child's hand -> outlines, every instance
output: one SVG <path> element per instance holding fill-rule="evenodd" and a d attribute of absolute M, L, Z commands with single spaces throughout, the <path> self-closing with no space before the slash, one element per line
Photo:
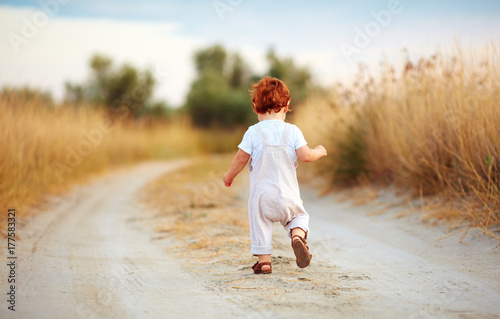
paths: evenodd
<path fill-rule="evenodd" d="M 325 148 L 321 145 L 316 146 L 314 149 L 310 149 L 307 145 L 305 145 L 296 150 L 297 155 L 300 160 L 304 162 L 313 162 L 319 159 L 320 158 L 327 156 L 327 152 Z"/>
<path fill-rule="evenodd" d="M 319 153 L 318 154 L 319 158 L 327 156 L 327 152 L 325 148 L 321 145 L 319 145 L 314 148 L 314 150 Z"/>
<path fill-rule="evenodd" d="M 223 177 L 223 180 L 226 187 L 230 187 L 231 186 L 234 179 L 229 177 L 227 172 L 226 172 Z"/>

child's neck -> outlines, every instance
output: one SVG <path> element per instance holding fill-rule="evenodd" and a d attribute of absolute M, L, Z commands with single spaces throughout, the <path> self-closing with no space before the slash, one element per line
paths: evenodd
<path fill-rule="evenodd" d="M 281 109 L 280 112 L 276 113 L 277 112 L 272 111 L 269 113 L 262 114 L 258 114 L 258 119 L 259 121 L 272 120 L 280 120 L 284 121 L 286 117 L 286 112 L 284 112 L 284 109 Z"/>

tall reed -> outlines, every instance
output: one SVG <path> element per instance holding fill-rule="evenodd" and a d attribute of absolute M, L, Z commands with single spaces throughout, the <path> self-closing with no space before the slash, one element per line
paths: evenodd
<path fill-rule="evenodd" d="M 313 142 L 326 143 L 330 155 L 321 169 L 326 170 L 334 183 L 351 183 L 365 180 L 385 184 L 390 183 L 413 190 L 418 195 L 441 195 L 459 207 L 462 213 L 452 218 L 465 219 L 475 226 L 486 226 L 500 223 L 500 93 L 499 87 L 500 71 L 500 53 L 497 45 L 491 45 L 481 50 L 467 51 L 457 48 L 449 52 L 442 52 L 415 62 L 409 61 L 397 72 L 397 66 L 384 64 L 380 75 L 376 78 L 362 71 L 353 85 L 338 85 L 325 94 L 316 95 L 297 110 L 299 124 Z"/>

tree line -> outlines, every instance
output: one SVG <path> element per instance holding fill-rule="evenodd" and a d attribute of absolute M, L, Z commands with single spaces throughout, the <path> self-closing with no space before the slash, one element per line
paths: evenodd
<path fill-rule="evenodd" d="M 291 92 L 291 107 L 303 101 L 312 87 L 311 74 L 307 68 L 297 66 L 291 57 L 280 58 L 273 49 L 268 50 L 266 57 L 268 68 L 263 74 L 257 74 L 238 52 L 230 52 L 220 45 L 213 45 L 194 52 L 193 58 L 196 74 L 183 105 L 178 108 L 171 108 L 166 101 L 153 100 L 154 89 L 157 83 L 151 70 L 147 69 L 142 70 L 129 64 L 116 65 L 111 58 L 97 53 L 89 60 L 90 77 L 82 83 L 65 82 L 64 104 L 75 108 L 86 107 L 105 108 L 111 115 L 121 108 L 128 107 L 127 116 L 131 119 L 138 119 L 144 117 L 167 118 L 174 113 L 186 113 L 197 127 L 234 127 L 255 122 L 249 90 L 252 82 L 256 82 L 266 75 L 279 78 L 285 81 Z M 37 91 L 26 87 L 21 89 L 3 88 L 0 95 L 18 95 L 28 99 L 34 96 L 46 102 L 50 107 L 54 107 L 54 102 L 50 93 L 37 94 Z"/>

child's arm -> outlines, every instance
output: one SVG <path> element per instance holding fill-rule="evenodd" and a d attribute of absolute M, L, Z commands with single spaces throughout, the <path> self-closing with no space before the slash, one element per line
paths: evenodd
<path fill-rule="evenodd" d="M 310 149 L 307 145 L 304 145 L 296 150 L 297 155 L 300 160 L 304 162 L 313 162 L 317 160 L 322 157 L 327 156 L 327 152 L 325 148 L 321 145 L 316 146 L 314 149 Z"/>
<path fill-rule="evenodd" d="M 223 178 L 224 183 L 226 187 L 230 187 L 231 186 L 234 179 L 243 169 L 246 165 L 250 158 L 249 154 L 240 149 L 239 149 L 236 154 L 232 161 L 228 170 L 224 175 Z"/>

